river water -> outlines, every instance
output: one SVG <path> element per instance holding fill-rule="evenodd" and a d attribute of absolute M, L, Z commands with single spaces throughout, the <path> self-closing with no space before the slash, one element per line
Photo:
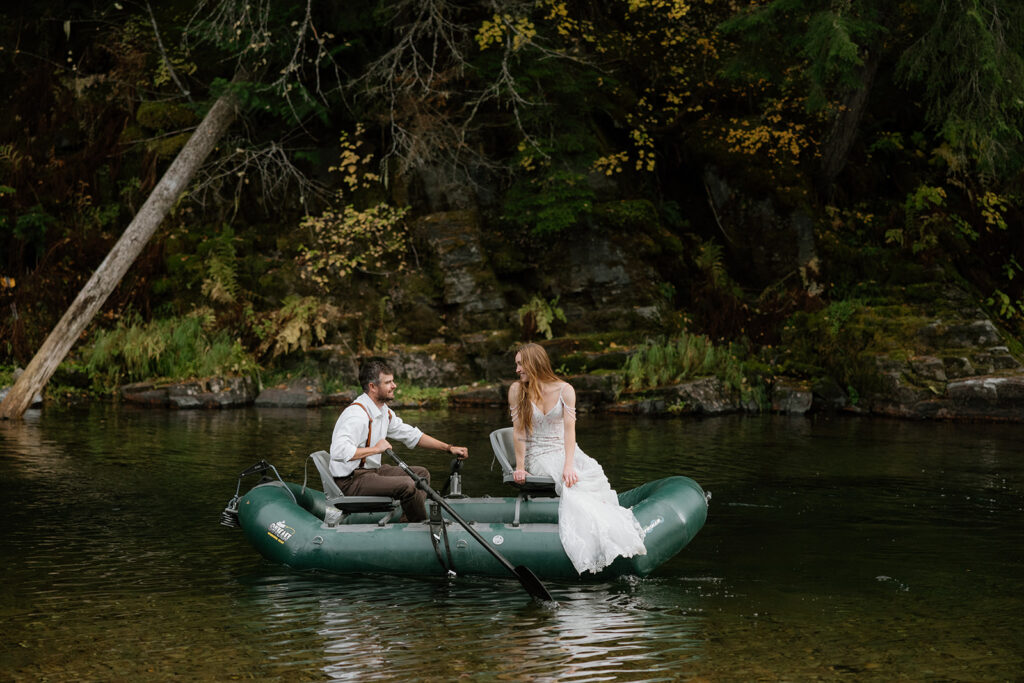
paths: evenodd
<path fill-rule="evenodd" d="M 0 422 L 0 549 L 0 678 L 7 680 L 404 680 L 737 681 L 760 680 L 1019 680 L 1024 670 L 1024 451 L 1024 426 L 924 423 L 852 418 L 724 417 L 700 420 L 581 415 L 577 432 L 582 447 L 601 462 L 619 491 L 667 474 L 688 474 L 713 494 L 706 526 L 687 548 L 648 578 L 576 585 L 547 583 L 559 606 L 533 604 L 514 579 L 334 577 L 298 573 L 263 561 L 237 531 L 218 525 L 220 511 L 234 493 L 238 471 L 265 457 L 288 479 L 301 481 L 304 455 L 327 445 L 337 410 L 148 411 L 108 406 L 30 412 L 24 421 Z M 406 411 L 402 417 L 441 438 L 471 447 L 462 488 L 470 495 L 503 494 L 486 435 L 507 422 L 503 411 Z M 416 449 L 406 459 L 430 467 L 436 484 L 445 481 L 447 459 Z"/>

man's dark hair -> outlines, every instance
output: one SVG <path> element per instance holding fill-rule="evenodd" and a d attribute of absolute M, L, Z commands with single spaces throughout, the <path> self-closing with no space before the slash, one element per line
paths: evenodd
<path fill-rule="evenodd" d="M 381 374 L 388 374 L 393 375 L 394 373 L 390 366 L 382 359 L 374 358 L 363 363 L 360 368 L 359 375 L 359 380 L 364 392 L 368 391 L 370 382 L 377 383 Z"/>

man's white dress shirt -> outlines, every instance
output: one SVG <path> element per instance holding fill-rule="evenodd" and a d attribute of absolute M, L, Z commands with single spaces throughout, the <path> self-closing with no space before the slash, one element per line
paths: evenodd
<path fill-rule="evenodd" d="M 330 473 L 336 477 L 344 477 L 349 475 L 361 464 L 359 459 L 352 460 L 357 448 L 375 444 L 382 438 L 399 441 L 409 448 L 414 448 L 424 434 L 421 430 L 406 423 L 388 408 L 381 410 L 365 392 L 354 401 L 360 405 L 351 405 L 342 411 L 334 427 L 330 451 Z M 381 454 L 376 454 L 365 458 L 365 468 L 379 468 L 381 464 Z"/>

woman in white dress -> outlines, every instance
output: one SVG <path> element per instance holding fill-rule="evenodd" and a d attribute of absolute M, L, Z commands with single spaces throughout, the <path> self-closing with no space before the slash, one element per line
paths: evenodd
<path fill-rule="evenodd" d="M 627 557 L 646 554 L 643 530 L 630 509 L 622 508 L 599 463 L 584 453 L 576 443 L 576 398 L 572 386 L 555 376 L 547 352 L 538 344 L 525 344 L 515 355 L 516 371 L 520 379 L 510 386 L 508 398 L 514 430 L 515 467 L 514 480 L 524 482 L 528 473 L 552 476 L 559 496 L 559 535 L 563 548 L 578 572 L 597 572 L 619 556 Z"/>

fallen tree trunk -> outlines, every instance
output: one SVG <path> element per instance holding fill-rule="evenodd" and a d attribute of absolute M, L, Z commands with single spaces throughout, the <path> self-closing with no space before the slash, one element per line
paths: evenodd
<path fill-rule="evenodd" d="M 118 284 L 182 193 L 236 116 L 238 103 L 230 90 L 217 100 L 151 193 L 142 207 L 104 260 L 53 329 L 0 405 L 0 419 L 19 418 L 31 404 L 34 396 L 43 388 L 91 320 Z"/>

